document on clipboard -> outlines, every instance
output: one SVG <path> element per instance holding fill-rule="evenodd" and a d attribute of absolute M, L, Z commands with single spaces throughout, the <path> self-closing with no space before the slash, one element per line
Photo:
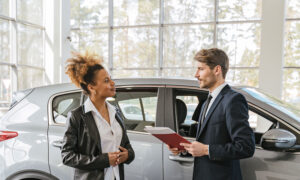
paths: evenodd
<path fill-rule="evenodd" d="M 179 149 L 180 150 L 184 150 L 184 147 L 179 145 L 181 144 L 179 143 L 192 143 L 190 142 L 175 132 L 171 129 L 167 127 L 158 127 L 146 126 L 144 129 L 145 131 L 150 133 L 154 136 L 159 139 L 166 144 L 168 144 L 171 148 L 175 148 L 175 147 Z"/>

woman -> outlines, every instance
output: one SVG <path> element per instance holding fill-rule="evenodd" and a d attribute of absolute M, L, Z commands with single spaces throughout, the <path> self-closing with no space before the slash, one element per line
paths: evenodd
<path fill-rule="evenodd" d="M 101 64 L 101 59 L 97 55 L 86 52 L 85 54 L 74 53 L 72 58 L 67 60 L 66 73 L 74 84 L 81 88 L 88 97 L 84 104 L 71 112 L 68 116 L 68 125 L 64 137 L 64 141 L 61 152 L 62 158 L 64 164 L 75 168 L 75 172 L 74 179 L 120 180 L 124 180 L 124 163 L 128 164 L 134 160 L 134 152 L 129 141 L 120 113 L 117 109 L 106 101 L 106 97 L 112 97 L 116 94 L 114 83 L 107 72 Z"/>

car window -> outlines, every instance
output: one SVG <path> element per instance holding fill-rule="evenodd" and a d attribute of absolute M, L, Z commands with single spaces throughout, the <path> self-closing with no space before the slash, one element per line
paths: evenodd
<path fill-rule="evenodd" d="M 270 128 L 274 123 L 271 121 L 256 113 L 250 110 L 249 111 L 249 119 L 248 119 L 250 127 L 252 128 L 255 133 L 264 133 L 270 129 Z"/>
<path fill-rule="evenodd" d="M 137 98 L 135 99 L 124 100 L 118 101 L 118 104 L 123 114 L 126 119 L 138 120 L 143 121 L 143 116 L 141 108 L 140 100 Z"/>
<path fill-rule="evenodd" d="M 195 133 L 196 131 L 193 133 L 191 133 L 193 128 L 194 129 L 198 126 L 196 125 L 197 121 L 195 120 L 193 120 L 193 115 L 197 106 L 199 103 L 198 97 L 195 95 L 177 95 L 175 99 L 175 112 L 176 122 L 178 129 L 177 128 L 178 133 L 182 136 L 189 137 L 195 137 Z"/>
<path fill-rule="evenodd" d="M 197 106 L 199 102 L 198 97 L 196 96 L 176 96 L 176 99 L 181 99 L 185 104 L 187 109 L 186 116 L 183 123 L 182 124 L 190 125 L 191 124 L 195 123 L 195 120 L 192 120 L 192 117 Z"/>
<path fill-rule="evenodd" d="M 142 89 L 117 89 L 117 93 L 114 99 L 109 101 L 112 104 L 120 108 L 120 110 L 124 119 L 125 125 L 127 130 L 131 130 L 135 131 L 144 132 L 144 126 L 155 126 L 156 115 L 157 99 L 157 89 Z"/>
<path fill-rule="evenodd" d="M 174 89 L 173 102 L 176 126 L 176 130 L 179 135 L 186 137 L 194 137 L 196 136 L 197 128 L 197 122 L 199 118 L 200 112 L 202 105 L 206 99 L 207 97 L 208 92 L 206 91 L 201 90 L 187 89 L 182 88 L 178 89 Z"/>
<path fill-rule="evenodd" d="M 70 111 L 80 106 L 80 104 L 81 92 L 78 92 L 74 93 L 69 93 L 62 95 L 57 96 L 53 99 L 52 104 L 52 108 L 53 118 L 54 122 L 59 123 L 66 123 L 67 115 Z"/>
<path fill-rule="evenodd" d="M 252 88 L 242 88 L 243 90 L 244 91 L 248 93 L 251 96 L 263 102 L 284 113 L 288 115 L 299 122 L 300 122 L 300 111 L 290 104 L 285 102 L 278 99 L 277 98 L 265 93 L 260 90 Z"/>
<path fill-rule="evenodd" d="M 157 97 L 145 97 L 141 99 L 143 100 L 142 101 L 143 107 L 145 111 L 145 120 L 148 121 L 155 121 L 156 113 L 157 99 Z"/>
<path fill-rule="evenodd" d="M 270 129 L 275 128 L 276 124 L 276 123 L 272 122 L 276 120 L 272 120 L 272 121 L 266 117 L 263 116 L 251 110 L 249 110 L 249 117 L 248 121 L 251 128 L 253 129 L 255 137 L 255 143 L 258 145 L 260 145 L 260 142 L 262 135 Z"/>

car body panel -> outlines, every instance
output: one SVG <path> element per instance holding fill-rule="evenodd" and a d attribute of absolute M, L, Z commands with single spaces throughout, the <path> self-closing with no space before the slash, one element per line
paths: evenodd
<path fill-rule="evenodd" d="M 1 120 L 0 130 L 1 129 L 18 132 L 18 136 L 15 138 L 7 140 L 3 142 L 3 154 L 0 154 L 2 160 L 5 158 L 5 163 L 3 167 L 2 165 L 3 171 L 1 173 L 0 177 L 7 177 L 12 175 L 16 172 L 21 171 L 29 171 L 33 169 L 51 174 L 48 165 L 48 146 L 47 133 L 48 125 L 47 110 L 47 106 L 48 96 L 42 96 L 38 99 L 33 95 L 35 94 L 31 94 L 19 103 L 17 107 L 14 108 L 6 114 Z"/>
<path fill-rule="evenodd" d="M 299 174 L 300 166 L 299 168 L 300 160 L 300 153 L 294 153 L 280 152 L 268 151 L 261 148 L 257 146 L 254 156 L 251 158 L 240 160 L 243 177 L 243 179 L 247 180 L 251 180 L 276 179 L 299 180 Z"/>
<path fill-rule="evenodd" d="M 170 156 L 172 156 L 172 155 L 166 145 L 164 145 L 163 150 L 163 158 L 164 169 L 163 167 L 164 173 L 164 180 L 177 180 L 188 179 L 192 179 L 193 175 L 194 158 L 192 157 L 182 157 L 181 156 L 182 160 L 172 160 Z M 195 141 L 193 140 L 195 139 L 191 140 L 189 141 Z"/>
<path fill-rule="evenodd" d="M 62 161 L 61 154 L 60 146 L 56 146 L 55 143 L 62 141 L 63 135 L 66 129 L 66 127 L 64 126 L 50 126 L 49 129 L 48 138 L 49 136 L 49 167 L 51 171 L 51 174 L 59 179 L 67 180 L 71 180 L 74 179 L 74 168 L 69 167 L 64 165 Z"/>
<path fill-rule="evenodd" d="M 163 179 L 163 172 L 162 155 L 163 143 L 148 133 L 140 133 L 132 132 L 128 131 L 128 136 L 130 140 L 130 142 L 135 152 L 135 158 L 133 162 L 129 165 L 125 165 L 125 179 L 130 179 L 134 180 L 141 179 L 155 180 L 159 179 Z"/>

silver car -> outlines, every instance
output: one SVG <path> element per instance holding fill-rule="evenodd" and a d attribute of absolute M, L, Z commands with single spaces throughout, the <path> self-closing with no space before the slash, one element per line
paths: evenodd
<path fill-rule="evenodd" d="M 193 163 L 193 157 L 180 155 L 175 157 L 162 142 L 143 130 L 145 126 L 161 126 L 170 127 L 190 141 L 194 141 L 196 122 L 200 108 L 207 95 L 207 90 L 199 88 L 196 80 L 171 79 L 116 79 L 117 95 L 113 98 L 107 99 L 110 103 L 120 108 L 123 113 L 122 104 L 133 104 L 141 110 L 140 120 L 123 114 L 129 137 L 136 154 L 135 160 L 129 165 L 125 165 L 125 176 L 127 180 L 173 180 L 192 179 Z M 30 89 L 16 93 L 11 108 L 0 121 L 0 179 L 24 179 L 28 178 L 43 179 L 60 179 L 64 180 L 73 179 L 74 169 L 63 165 L 60 152 L 61 142 L 66 126 L 66 117 L 69 111 L 81 105 L 86 98 L 82 91 L 71 84 L 60 84 Z M 254 157 L 240 161 L 244 180 L 267 179 L 299 179 L 300 165 L 300 120 L 299 111 L 294 110 L 286 104 L 253 88 L 243 87 L 232 87 L 237 91 L 242 93 L 247 99 L 249 106 L 250 123 L 255 133 L 256 147 Z M 189 123 L 185 123 L 187 115 L 187 108 L 188 104 L 197 104 L 193 116 L 189 115 Z M 153 119 L 146 119 L 150 115 Z"/>

